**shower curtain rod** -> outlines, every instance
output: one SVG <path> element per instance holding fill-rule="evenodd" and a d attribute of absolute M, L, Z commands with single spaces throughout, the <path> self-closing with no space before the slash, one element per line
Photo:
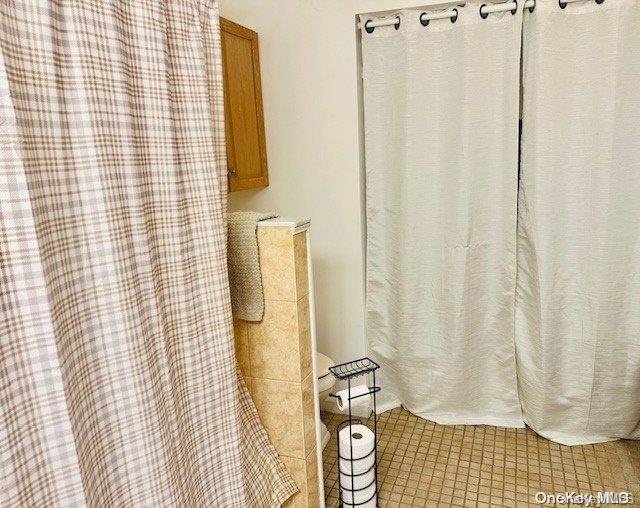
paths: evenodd
<path fill-rule="evenodd" d="M 511 1 L 497 4 L 482 5 L 480 8 L 480 15 L 485 17 L 489 14 L 494 13 L 512 11 L 517 8 L 517 1 Z M 458 10 L 454 8 L 450 10 L 431 12 L 423 12 L 420 17 L 421 22 L 425 23 L 431 20 L 453 18 L 457 18 L 458 14 Z M 359 23 L 358 27 L 362 29 L 372 29 L 376 27 L 399 25 L 399 20 L 397 15 L 392 17 L 376 20 L 369 20 Z M 531 12 L 535 8 L 536 0 L 526 0 L 524 3 L 524 8 L 528 8 Z M 559 2 L 562 9 L 569 3 L 579 2 L 585 0 L 566 0 Z M 602 1 L 595 0 L 598 3 L 602 3 Z"/>

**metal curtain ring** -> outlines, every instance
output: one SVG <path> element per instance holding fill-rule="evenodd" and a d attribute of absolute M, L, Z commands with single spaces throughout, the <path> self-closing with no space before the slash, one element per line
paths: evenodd
<path fill-rule="evenodd" d="M 395 29 L 398 30 L 400 26 L 401 21 L 399 16 L 396 16 L 397 20 L 397 21 L 394 25 Z"/>
<path fill-rule="evenodd" d="M 370 19 L 366 21 L 364 25 L 365 31 L 370 34 L 371 33 L 373 33 L 375 29 L 375 27 L 370 27 L 368 26 L 370 22 L 371 23 L 372 19 L 371 21 Z"/>
<path fill-rule="evenodd" d="M 603 0 L 595 0 L 595 3 L 599 5 L 603 3 L 605 1 Z"/>
<path fill-rule="evenodd" d="M 488 13 L 483 13 L 483 8 L 486 7 L 486 4 L 482 4 L 479 9 L 480 15 L 482 19 L 486 19 L 488 17 Z"/>
<path fill-rule="evenodd" d="M 427 13 L 425 12 L 421 13 L 421 14 L 419 19 L 421 24 L 425 27 L 429 25 L 429 19 L 423 19 L 423 15 L 424 17 Z"/>
<path fill-rule="evenodd" d="M 567 5 L 567 3 L 566 2 L 562 2 L 562 0 L 559 0 L 559 6 L 561 9 L 565 9 Z"/>
<path fill-rule="evenodd" d="M 534 4 L 532 6 L 528 7 L 528 9 L 529 13 L 533 13 L 535 9 L 537 1 L 538 0 L 534 0 Z"/>
<path fill-rule="evenodd" d="M 516 14 L 518 5 L 517 0 L 513 0 L 515 4 L 514 8 L 510 11 L 512 15 L 514 15 Z"/>
<path fill-rule="evenodd" d="M 455 23 L 457 21 L 458 17 L 458 11 L 455 7 L 453 10 L 453 12 L 456 14 L 450 18 L 451 23 Z"/>

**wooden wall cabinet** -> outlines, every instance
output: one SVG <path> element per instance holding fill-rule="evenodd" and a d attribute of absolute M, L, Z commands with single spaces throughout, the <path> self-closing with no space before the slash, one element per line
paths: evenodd
<path fill-rule="evenodd" d="M 229 187 L 230 191 L 258 188 L 268 186 L 268 178 L 263 110 L 258 44 L 258 33 L 224 18 L 220 18 L 221 30 L 226 134 Z"/>

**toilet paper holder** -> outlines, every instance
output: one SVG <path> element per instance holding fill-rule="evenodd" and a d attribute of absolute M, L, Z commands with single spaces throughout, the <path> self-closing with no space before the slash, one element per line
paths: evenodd
<path fill-rule="evenodd" d="M 339 465 L 343 459 L 351 464 L 346 476 L 350 479 L 351 488 L 343 487 L 340 477 L 338 481 L 340 506 L 370 506 L 377 503 L 377 420 L 376 393 L 381 390 L 376 383 L 376 371 L 380 366 L 368 357 L 360 359 L 336 365 L 328 368 L 337 380 L 346 381 L 350 396 L 353 380 L 361 376 L 367 376 L 369 390 L 353 397 L 349 396 L 348 401 L 348 419 L 340 423 L 336 429 L 336 436 L 338 448 L 338 458 L 339 472 L 345 474 Z M 354 457 L 353 448 L 353 436 L 350 430 L 349 443 L 349 452 L 348 456 L 341 450 L 339 434 L 342 429 L 358 424 L 363 424 L 362 419 L 354 419 L 352 413 L 352 400 L 371 395 L 373 410 L 373 450 L 362 457 Z M 354 473 L 354 463 L 367 458 L 373 453 L 373 463 L 365 472 Z M 374 473 L 372 482 L 365 486 L 355 489 L 355 479 L 368 473 L 373 469 Z M 374 484 L 373 494 L 363 501 L 356 502 L 356 494 L 370 488 Z M 345 493 L 350 495 L 351 503 L 345 499 Z M 331 393 L 331 397 L 337 398 L 337 394 Z"/>

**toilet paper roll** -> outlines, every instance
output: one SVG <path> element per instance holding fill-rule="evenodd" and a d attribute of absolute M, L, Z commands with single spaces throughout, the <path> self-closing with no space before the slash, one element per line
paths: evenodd
<path fill-rule="evenodd" d="M 340 486 L 344 489 L 353 490 L 358 491 L 367 488 L 374 483 L 375 477 L 375 471 L 373 468 L 364 474 L 359 474 L 355 472 L 356 476 L 352 476 L 347 474 L 340 474 Z"/>
<path fill-rule="evenodd" d="M 350 391 L 346 389 L 341 390 L 336 393 L 336 402 L 339 409 L 342 410 L 348 409 L 349 405 L 349 399 L 351 399 L 351 408 L 365 407 L 369 405 L 371 400 L 371 395 L 367 393 L 370 391 L 369 387 L 365 384 L 352 387 Z"/>
<path fill-rule="evenodd" d="M 376 507 L 377 496 L 375 484 L 361 491 L 351 492 L 347 490 L 342 490 L 342 498 L 345 505 L 359 505 L 359 507 L 369 508 Z"/>
<path fill-rule="evenodd" d="M 344 459 L 340 459 L 339 465 L 341 473 L 347 475 L 359 475 L 364 473 L 368 471 L 372 468 L 374 462 L 373 453 L 371 455 L 365 458 L 360 460 L 356 460 L 352 462 L 348 460 Z"/>
<path fill-rule="evenodd" d="M 339 433 L 340 456 L 339 465 L 341 474 L 350 475 L 358 475 L 366 472 L 371 469 L 374 464 L 375 458 L 374 448 L 375 442 L 375 436 L 369 428 L 361 424 L 355 424 L 353 425 L 344 427 Z M 353 460 L 349 460 L 351 458 L 351 449 L 353 449 Z M 350 444 L 350 436 L 353 438 Z"/>
<path fill-rule="evenodd" d="M 366 508 L 376 506 L 377 498 L 376 499 L 375 470 L 374 466 L 375 460 L 375 435 L 369 428 L 361 424 L 352 424 L 341 429 L 338 436 L 340 456 L 339 465 L 339 481 L 345 505 L 360 505 Z"/>
<path fill-rule="evenodd" d="M 369 428 L 362 424 L 348 425 L 341 429 L 338 436 L 339 440 L 340 452 L 341 458 L 358 460 L 371 457 L 374 455 L 371 453 L 375 444 L 375 435 Z"/>

